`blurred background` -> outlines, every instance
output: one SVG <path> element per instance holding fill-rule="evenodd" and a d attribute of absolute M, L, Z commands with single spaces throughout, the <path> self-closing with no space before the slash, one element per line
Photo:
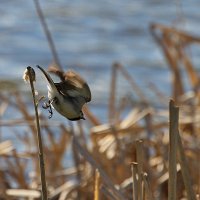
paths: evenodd
<path fill-rule="evenodd" d="M 96 1 L 78 0 L 74 1 L 64 0 L 60 0 L 52 1 L 44 0 L 40 2 L 47 24 L 52 35 L 61 64 L 65 70 L 72 69 L 79 72 L 88 83 L 91 89 L 92 95 L 92 100 L 89 104 L 89 107 L 96 117 L 103 123 L 108 121 L 108 109 L 110 90 L 112 66 L 114 62 L 118 62 L 122 64 L 133 79 L 143 92 L 150 103 L 155 106 L 159 106 L 159 101 L 148 85 L 154 84 L 167 98 L 171 96 L 171 74 L 165 58 L 161 50 L 151 35 L 149 28 L 152 22 L 159 23 L 186 31 L 194 35 L 198 35 L 200 31 L 199 20 L 199 12 L 200 2 L 196 0 L 170 1 L 144 0 L 136 1 L 127 0 L 123 1 L 118 0 Z M 30 97 L 30 90 L 28 85 L 24 84 L 22 78 L 23 72 L 27 66 L 31 66 L 42 65 L 46 70 L 53 60 L 50 48 L 42 27 L 33 1 L 21 0 L 14 0 L 6 1 L 2 0 L 0 8 L 1 17 L 0 26 L 0 92 L 12 90 L 19 90 L 26 96 Z M 125 77 L 119 75 L 117 83 L 116 96 L 118 100 L 123 97 L 128 97 L 133 102 L 139 103 L 140 100 L 129 85 Z M 200 52 L 197 44 L 187 52 L 193 60 L 195 69 L 200 69 Z M 37 78 L 36 87 L 40 95 L 47 95 L 46 83 L 38 69 L 36 69 Z M 19 117 L 17 111 L 13 116 L 13 109 L 8 109 L 3 118 L 13 119 Z M 54 119 L 64 121 L 66 120 L 54 111 Z M 43 111 L 45 115 L 48 116 L 48 112 Z"/>
<path fill-rule="evenodd" d="M 111 65 L 117 61 L 124 65 L 137 84 L 142 87 L 145 93 L 148 94 L 150 101 L 153 97 L 147 86 L 152 82 L 157 85 L 159 89 L 168 95 L 170 94 L 170 73 L 162 53 L 150 34 L 149 27 L 150 23 L 154 22 L 172 26 L 185 30 L 196 35 L 200 32 L 199 19 L 199 10 L 200 2 L 196 0 L 185 0 L 181 1 L 177 0 L 169 1 L 145 0 L 135 1 L 130 0 L 122 1 L 118 0 L 96 1 L 78 0 L 74 1 L 64 0 L 49 1 L 43 0 L 41 4 L 47 23 L 54 40 L 61 63 L 66 70 L 70 68 L 79 71 L 82 76 L 88 81 L 92 91 L 93 99 L 90 105 L 101 106 L 98 115 L 104 115 L 101 110 L 108 102 L 109 87 L 111 75 Z M 19 86 L 20 90 L 27 91 L 27 88 L 21 79 L 24 69 L 29 65 L 33 67 L 38 64 L 46 68 L 52 61 L 52 55 L 38 17 L 36 11 L 33 1 L 19 0 L 14 0 L 6 1 L 2 0 L 0 8 L 1 17 L 0 24 L 0 80 L 10 80 Z M 122 79 L 118 85 L 118 96 L 130 95 L 130 89 L 126 82 Z M 46 87 L 38 74 L 38 78 L 39 88 L 36 89 L 45 91 Z M 195 51 L 195 67 L 199 69 L 199 51 Z M 6 89 L 6 87 L 1 88 L 1 90 Z"/>
<path fill-rule="evenodd" d="M 58 53 L 59 60 L 64 70 L 72 69 L 78 72 L 88 83 L 91 89 L 92 100 L 88 105 L 89 111 L 86 115 L 87 121 L 81 121 L 72 129 L 64 117 L 55 112 L 52 119 L 48 120 L 48 110 L 39 109 L 44 141 L 44 151 L 47 156 L 47 179 L 52 195 L 57 197 L 56 188 L 65 185 L 70 180 L 75 180 L 76 195 L 81 195 L 87 199 L 92 199 L 95 169 L 99 169 L 101 176 L 104 169 L 113 183 L 113 188 L 117 184 L 124 195 L 128 194 L 131 198 L 131 176 L 130 163 L 136 161 L 140 164 L 141 160 L 138 155 L 138 144 L 142 145 L 141 140 L 137 145 L 138 139 L 143 139 L 145 152 L 144 163 L 144 172 L 150 174 L 150 185 L 155 196 L 159 199 L 167 199 L 168 168 L 167 170 L 169 121 L 168 103 L 171 96 L 181 105 L 180 124 L 184 143 L 190 163 L 184 165 L 192 168 L 196 194 L 200 194 L 199 179 L 200 175 L 199 170 L 199 126 L 200 114 L 199 91 L 200 49 L 198 43 L 200 39 L 173 30 L 180 30 L 194 36 L 200 36 L 199 15 L 200 1 L 196 0 L 175 0 L 171 1 L 157 0 L 106 0 L 91 0 L 40 0 L 40 4 Z M 0 195 L 8 199 L 6 195 L 13 196 L 9 192 L 12 187 L 34 189 L 39 193 L 40 187 L 36 132 L 34 120 L 34 113 L 29 83 L 25 84 L 22 79 L 23 73 L 27 66 L 31 66 L 35 69 L 37 77 L 36 86 L 39 96 L 47 95 L 46 83 L 39 71 L 34 66 L 39 65 L 46 69 L 53 63 L 53 57 L 34 4 L 34 0 L 1 0 L 0 7 L 0 140 L 0 153 L 2 162 L 0 169 Z M 171 28 L 155 27 L 161 30 L 162 34 L 161 42 L 165 42 L 166 48 L 171 54 L 173 62 L 169 66 L 166 60 L 167 56 L 153 38 L 150 29 L 151 23 L 158 23 Z M 118 71 L 116 76 L 113 66 L 116 62 L 122 64 L 117 66 Z M 73 170 L 68 171 L 68 167 L 74 166 Z M 185 89 L 181 88 L 183 79 Z M 184 196 L 181 189 L 180 197 Z M 114 84 L 116 80 L 116 92 Z"/>

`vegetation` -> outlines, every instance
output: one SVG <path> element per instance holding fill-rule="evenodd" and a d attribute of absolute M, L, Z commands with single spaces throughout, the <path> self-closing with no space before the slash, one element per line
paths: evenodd
<path fill-rule="evenodd" d="M 32 89 L 36 115 L 33 112 L 33 106 L 23 98 L 18 90 L 0 93 L 0 127 L 8 127 L 2 130 L 1 134 L 7 134 L 8 131 L 13 133 L 13 138 L 20 142 L 24 150 L 18 151 L 11 140 L 1 141 L 0 146 L 0 199 L 50 199 L 54 200 L 75 199 L 82 200 L 91 199 L 98 200 L 102 199 L 137 200 L 168 199 L 172 200 L 179 199 L 199 199 L 200 189 L 199 150 L 199 78 L 185 50 L 192 43 L 198 43 L 200 39 L 170 27 L 156 24 L 152 24 L 150 29 L 153 36 L 160 46 L 169 65 L 173 79 L 172 86 L 172 101 L 161 93 L 154 84 L 149 88 L 154 92 L 161 106 L 159 108 L 152 105 L 142 90 L 127 72 L 125 67 L 118 63 L 113 64 L 110 88 L 110 99 L 108 107 L 109 119 L 106 124 L 102 124 L 100 119 L 87 107 L 83 108 L 87 120 L 78 122 L 75 127 L 71 122 L 68 126 L 58 121 L 50 120 L 43 115 L 38 105 L 39 99 L 35 99 L 33 84 Z M 121 73 L 128 82 L 139 100 L 123 118 L 122 114 L 129 105 L 130 99 L 123 96 L 118 104 L 116 100 L 117 73 Z M 46 25 L 37 0 L 35 0 L 39 17 L 43 24 L 56 64 L 61 68 L 56 53 L 55 46 Z M 183 77 L 180 73 L 185 70 L 190 82 L 189 91 L 185 91 Z M 4 116 L 8 110 L 17 113 L 18 119 L 5 120 Z M 71 155 L 71 168 L 66 157 L 67 153 Z M 27 129 L 14 129 L 23 125 Z M 38 129 L 41 134 L 42 142 L 37 134 Z M 41 144 L 38 152 L 38 140 Z M 169 109 L 165 109 L 169 102 Z M 47 195 L 44 191 L 47 186 Z M 83 125 L 87 123 L 88 129 Z M 44 154 L 44 164 L 42 158 Z M 45 166 L 45 171 L 41 168 Z"/>

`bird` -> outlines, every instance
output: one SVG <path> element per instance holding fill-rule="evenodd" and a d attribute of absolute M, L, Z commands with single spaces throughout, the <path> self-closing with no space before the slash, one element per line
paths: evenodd
<path fill-rule="evenodd" d="M 86 120 L 82 111 L 82 108 L 84 104 L 91 101 L 91 92 L 89 87 L 87 83 L 80 75 L 75 72 L 71 70 L 67 71 L 66 73 L 54 67 L 50 67 L 49 72 L 53 73 L 59 77 L 61 81 L 62 82 L 56 83 L 54 82 L 51 77 L 43 68 L 38 65 L 37 66 L 41 71 L 45 77 L 47 82 L 48 96 L 48 102 L 46 102 L 43 106 L 45 109 L 49 108 L 50 115 L 49 118 L 51 118 L 53 114 L 51 106 L 59 113 L 63 116 L 67 118 L 69 120 L 74 121 L 82 119 Z"/>

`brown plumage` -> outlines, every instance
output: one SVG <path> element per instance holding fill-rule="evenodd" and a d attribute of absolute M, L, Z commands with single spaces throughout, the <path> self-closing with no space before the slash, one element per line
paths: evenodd
<path fill-rule="evenodd" d="M 56 87 L 57 87 L 58 91 L 64 95 L 68 95 L 73 97 L 82 96 L 85 100 L 86 102 L 90 102 L 91 100 L 91 92 L 89 87 L 85 80 L 78 74 L 75 72 L 71 70 L 64 72 L 54 67 L 49 67 L 48 71 L 58 76 L 61 80 L 61 82 L 59 83 L 55 83 Z"/>
<path fill-rule="evenodd" d="M 78 74 L 71 70 L 65 73 L 64 72 L 53 67 L 50 67 L 49 72 L 53 73 L 58 76 L 61 80 L 62 81 L 58 83 L 54 83 L 54 82 L 50 76 L 42 67 L 38 66 L 37 66 L 42 72 L 44 75 L 47 81 L 48 92 L 48 96 L 49 100 L 47 104 L 45 104 L 44 108 L 49 108 L 50 116 L 51 118 L 52 114 L 51 106 L 57 110 L 60 114 L 64 116 L 70 120 L 74 120 L 85 119 L 82 110 L 83 105 L 88 102 L 91 101 L 91 94 L 90 89 L 87 83 Z"/>

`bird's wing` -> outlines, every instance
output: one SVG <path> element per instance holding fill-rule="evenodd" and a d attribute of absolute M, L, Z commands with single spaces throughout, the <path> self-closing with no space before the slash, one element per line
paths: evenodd
<path fill-rule="evenodd" d="M 65 79 L 65 73 L 61 70 L 53 66 L 51 66 L 48 68 L 48 72 L 52 73 L 58 76 L 61 80 L 62 81 L 66 80 Z"/>
<path fill-rule="evenodd" d="M 69 81 L 65 81 L 63 82 L 57 83 L 55 84 L 58 91 L 65 96 L 74 97 L 74 98 L 78 97 L 78 98 L 82 97 L 85 101 L 86 102 L 92 101 L 91 100 L 91 94 L 89 86 L 85 82 L 82 86 L 81 84 L 81 87 L 77 87 L 77 86 L 73 84 L 74 83 Z"/>
<path fill-rule="evenodd" d="M 77 97 L 82 97 L 86 100 L 84 101 L 87 102 L 91 101 L 91 92 L 89 87 L 85 80 L 79 75 L 75 72 L 71 70 L 70 70 L 65 73 L 61 70 L 58 69 L 54 67 L 50 67 L 48 71 L 55 74 L 56 75 L 60 78 L 62 82 L 58 83 L 55 84 L 60 93 L 61 93 L 66 96 Z"/>
<path fill-rule="evenodd" d="M 65 79 L 63 82 L 57 83 L 56 82 L 56 86 L 60 93 L 61 93 L 66 96 L 77 97 L 82 97 L 86 100 L 84 101 L 87 102 L 91 101 L 91 92 L 89 87 L 87 83 L 76 73 L 72 71 L 67 71 L 69 72 L 65 73 Z"/>

